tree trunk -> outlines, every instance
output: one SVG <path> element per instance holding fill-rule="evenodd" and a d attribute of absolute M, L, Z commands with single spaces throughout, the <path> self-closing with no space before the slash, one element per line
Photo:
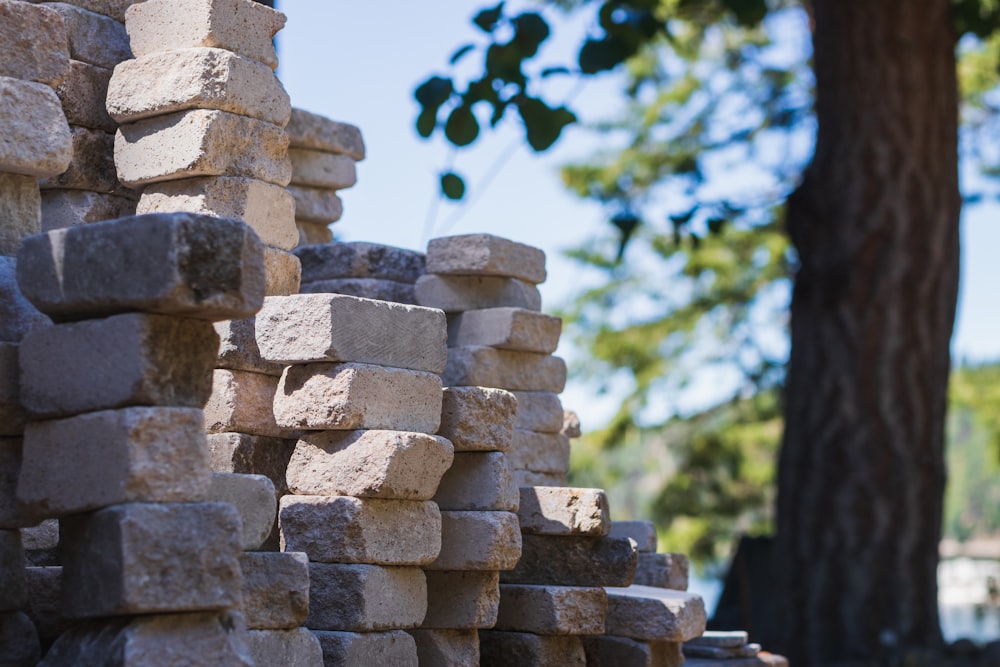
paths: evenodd
<path fill-rule="evenodd" d="M 932 647 L 940 644 L 936 578 L 945 474 L 943 445 L 950 342 L 957 298 L 960 201 L 957 162 L 957 97 L 955 40 L 949 0 L 813 0 L 817 125 L 816 153 L 788 207 L 788 229 L 800 260 L 791 304 L 791 352 L 786 391 L 786 428 L 779 464 L 778 530 L 776 546 L 779 643 L 794 667 L 811 667 L 875 658 L 897 646 Z"/>

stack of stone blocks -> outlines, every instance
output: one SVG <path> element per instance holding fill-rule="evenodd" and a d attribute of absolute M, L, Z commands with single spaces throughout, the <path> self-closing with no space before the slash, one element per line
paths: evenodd
<path fill-rule="evenodd" d="M 302 273 L 301 293 L 335 293 L 407 304 L 416 304 L 415 283 L 425 272 L 425 258 L 423 253 L 376 244 L 361 242 L 304 245 L 293 251 L 301 261 Z"/>

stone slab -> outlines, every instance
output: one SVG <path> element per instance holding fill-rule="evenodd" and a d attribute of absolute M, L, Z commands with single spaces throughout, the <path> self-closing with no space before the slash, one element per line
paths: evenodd
<path fill-rule="evenodd" d="M 517 409 L 515 415 L 514 427 L 520 429 L 548 433 L 557 433 L 562 430 L 564 413 L 562 405 L 558 394 L 551 392 L 529 391 L 515 391 L 514 394 L 517 400 Z"/>
<path fill-rule="evenodd" d="M 260 474 L 269 478 L 274 485 L 276 498 L 286 494 L 288 490 L 285 472 L 296 443 L 295 440 L 283 439 L 229 432 L 231 433 L 207 434 L 211 469 L 215 472 Z"/>
<path fill-rule="evenodd" d="M 259 349 L 256 342 L 255 317 L 239 320 L 226 320 L 213 324 L 220 340 L 216 362 L 217 368 L 239 371 L 258 373 L 280 377 L 284 367 L 283 365 L 266 361 L 261 358 Z"/>
<path fill-rule="evenodd" d="M 207 448 L 202 426 L 202 411 L 194 408 L 135 407 L 87 413 L 65 419 L 29 422 L 25 429 L 22 468 L 18 486 L 18 499 L 33 516 L 58 518 L 122 503 L 151 502 L 181 502 L 202 500 L 209 488 Z"/>
<path fill-rule="evenodd" d="M 318 244 L 325 244 L 333 241 L 333 234 L 329 227 L 329 223 L 335 220 L 330 220 L 327 222 L 314 222 L 299 218 L 296 218 L 296 225 L 299 235 L 298 246 L 302 246 Z M 356 296 L 367 296 L 363 294 L 353 294 Z M 370 296 L 367 298 L 375 298 Z"/>
<path fill-rule="evenodd" d="M 35 177 L 20 174 L 0 173 L 0 255 L 15 257 L 21 238 L 41 232 L 41 205 L 39 188 Z"/>
<path fill-rule="evenodd" d="M 346 496 L 314 496 L 286 495 L 280 500 L 279 521 L 281 532 L 281 547 L 283 551 L 299 551 L 307 553 L 311 561 L 322 563 L 352 563 L 386 565 L 424 565 L 434 560 L 441 550 L 442 520 L 441 513 L 433 502 L 362 499 Z"/>
<path fill-rule="evenodd" d="M 23 433 L 26 416 L 20 400 L 20 369 L 18 359 L 18 344 L 0 342 L 0 436 L 17 436 Z"/>
<path fill-rule="evenodd" d="M 686 663 L 679 642 L 642 642 L 623 637 L 606 636 L 583 636 L 582 641 L 586 654 L 588 667 L 680 667 Z"/>
<path fill-rule="evenodd" d="M 0 437 L 0 529 L 15 529 L 37 523 L 38 517 L 33 517 L 26 513 L 26 509 L 18 503 L 16 491 L 22 465 L 22 440 L 18 437 Z"/>
<path fill-rule="evenodd" d="M 440 553 L 434 561 L 424 566 L 426 570 L 462 571 L 477 570 L 509 570 L 515 566 L 521 554 L 521 536 L 517 522 L 516 514 L 510 512 L 492 511 L 442 511 L 441 516 L 441 538 Z"/>
<path fill-rule="evenodd" d="M 54 88 L 60 101 L 67 120 L 71 126 L 78 126 L 113 133 L 117 128 L 117 124 L 108 114 L 105 103 L 109 83 L 113 70 L 75 60 L 71 60 L 67 77 Z"/>
<path fill-rule="evenodd" d="M 483 346 L 504 349 L 549 354 L 555 351 L 558 344 L 563 322 L 560 318 L 521 308 L 491 308 L 480 310 L 472 310 L 451 315 L 448 319 L 448 347 Z"/>
<path fill-rule="evenodd" d="M 121 23 L 125 22 L 125 13 L 128 7 L 137 0 L 72 0 L 72 4 L 87 10 L 93 12 L 112 18 Z M 48 0 L 26 0 L 34 3 L 45 2 Z"/>
<path fill-rule="evenodd" d="M 605 634 L 605 614 L 608 602 L 604 589 L 599 588 L 583 587 L 501 584 L 498 618 L 494 629 L 533 633 L 543 635 L 594 635 Z"/>
<path fill-rule="evenodd" d="M 461 452 L 454 455 L 454 461 L 442 478 L 434 500 L 442 510 L 491 510 L 517 512 L 519 499 L 518 487 L 514 484 L 509 463 L 504 452 Z"/>
<path fill-rule="evenodd" d="M 119 63 L 132 57 L 132 52 L 124 25 L 115 19 L 88 10 L 73 4 L 57 2 L 46 2 L 44 6 L 53 9 L 61 15 L 65 23 L 69 40 L 69 52 L 72 59 L 105 68 L 113 68 Z"/>
<path fill-rule="evenodd" d="M 295 205 L 295 217 L 297 221 L 315 223 L 324 226 L 337 221 L 343 216 L 343 203 L 339 196 L 333 191 L 321 188 L 313 188 L 289 184 L 287 189 L 294 199 Z M 329 238 L 326 242 L 332 241 L 332 233 Z"/>
<path fill-rule="evenodd" d="M 310 581 L 308 560 L 304 553 L 258 552 L 240 555 L 240 565 L 243 581 L 241 610 L 246 618 L 247 626 L 252 629 L 287 630 L 294 629 L 304 624 L 308 614 Z"/>
<path fill-rule="evenodd" d="M 17 343 L 29 332 L 37 327 L 51 326 L 51 320 L 35 308 L 22 293 L 17 280 L 17 261 L 15 257 L 0 256 L 0 341 L 4 342 Z"/>
<path fill-rule="evenodd" d="M 513 434 L 513 417 L 517 409 L 517 402 L 512 393 L 502 389 L 486 387 L 469 386 L 465 387 L 445 387 L 443 395 L 441 423 L 438 433 L 451 440 L 456 450 L 464 452 L 487 451 L 505 451 L 509 449 Z"/>
<path fill-rule="evenodd" d="M 518 519 L 523 533 L 541 535 L 602 537 L 608 535 L 612 526 L 607 495 L 602 489 L 532 486 L 521 486 Z"/>
<path fill-rule="evenodd" d="M 444 386 L 479 386 L 496 387 L 516 391 L 535 391 L 560 393 L 565 386 L 567 370 L 565 362 L 561 358 L 533 353 L 502 350 L 486 347 L 471 346 L 449 349 L 448 364 L 442 376 Z"/>
<path fill-rule="evenodd" d="M 415 629 L 408 631 L 416 643 L 419 664 L 428 667 L 475 667 L 479 665 L 480 642 L 478 633 L 475 629 L 467 630 L 441 629 Z"/>
<path fill-rule="evenodd" d="M 361 430 L 357 431 L 328 431 L 305 434 L 298 442 L 287 467 L 286 478 L 291 493 L 302 495 L 345 495 L 364 498 L 377 498 L 403 500 L 429 500 L 434 497 L 442 477 L 453 462 L 453 448 L 445 438 L 420 433 L 382 430 Z"/>
<path fill-rule="evenodd" d="M 684 642 L 699 636 L 705 631 L 706 615 L 703 599 L 697 595 L 678 591 L 634 585 L 626 588 L 608 588 L 607 633 L 640 640 L 655 641 Z"/>
<path fill-rule="evenodd" d="M 136 211 L 136 201 L 127 197 L 117 196 L 83 190 L 46 189 L 41 191 L 41 231 L 46 232 L 78 225 L 110 220 L 134 215 Z"/>
<path fill-rule="evenodd" d="M 292 254 L 281 249 L 265 245 L 264 250 L 265 284 L 265 296 L 286 296 L 295 294 L 299 292 L 301 276 L 301 267 L 298 258 Z"/>
<path fill-rule="evenodd" d="M 675 553 L 639 553 L 635 580 L 635 584 L 683 591 L 687 591 L 689 580 L 689 562 L 686 555 Z"/>
<path fill-rule="evenodd" d="M 240 602 L 242 584 L 238 561 L 240 521 L 236 508 L 224 503 L 197 503 L 155 504 L 137 503 L 111 507 L 91 514 L 80 514 L 64 519 L 62 525 L 62 545 L 64 559 L 63 592 L 66 616 L 77 618 L 235 608 Z"/>
<path fill-rule="evenodd" d="M 28 566 L 24 572 L 31 595 L 23 611 L 30 619 L 36 628 L 43 650 L 47 650 L 60 635 L 75 624 L 72 620 L 65 618 L 62 611 L 61 588 L 62 566 L 48 566 L 42 567 Z"/>
<path fill-rule="evenodd" d="M 65 23 L 59 13 L 47 7 L 34 7 L 16 0 L 3 0 L 0 4 L 0 76 L 40 83 L 50 86 L 56 86 L 67 76 L 69 69 L 69 39 Z"/>
<path fill-rule="evenodd" d="M 755 643 L 748 643 L 740 647 L 732 648 L 726 648 L 714 646 L 694 644 L 689 642 L 683 644 L 683 654 L 688 657 L 727 661 L 737 659 L 756 658 L 760 652 L 762 645 Z"/>
<path fill-rule="evenodd" d="M 263 374 L 222 369 L 215 369 L 213 376 L 212 394 L 204 408 L 206 429 L 208 433 L 221 433 L 238 432 L 277 438 L 291 438 L 297 435 L 296 431 L 279 425 L 276 421 L 272 405 L 278 390 L 279 378 Z"/>
<path fill-rule="evenodd" d="M 277 511 L 277 503 L 274 485 L 268 477 L 255 474 L 229 473 L 212 473 L 211 483 L 205 499 L 214 502 L 223 502 L 232 504 L 240 514 L 242 529 L 242 539 L 241 546 L 244 551 L 253 551 L 261 548 L 270 535 L 275 523 Z"/>
<path fill-rule="evenodd" d="M 5 128 L 0 138 L 0 171 L 30 176 L 45 177 L 57 175 L 66 170 L 73 157 L 72 137 L 58 98 L 51 88 L 43 84 L 0 76 L 0 127 Z"/>
<path fill-rule="evenodd" d="M 308 282 L 340 278 L 376 278 L 413 284 L 425 271 L 425 259 L 423 253 L 391 246 L 362 242 L 335 242 L 329 244 L 299 248 L 294 252 L 300 257 L 303 267 L 303 281 Z"/>
<path fill-rule="evenodd" d="M 503 583 L 599 587 L 604 586 L 626 587 L 632 584 L 636 572 L 637 556 L 634 542 L 627 538 L 589 537 L 523 534 L 522 539 L 522 555 L 515 568 L 500 575 Z"/>
<path fill-rule="evenodd" d="M 374 565 L 309 563 L 310 595 L 309 614 L 306 624 L 310 629 L 355 632 L 366 632 L 417 627 L 425 615 L 427 607 L 427 591 L 424 573 L 417 567 L 380 567 Z"/>
<path fill-rule="evenodd" d="M 277 423 L 284 428 L 311 430 L 336 430 L 381 429 L 435 433 L 439 425 L 441 410 L 441 386 L 439 376 L 432 373 L 357 363 L 318 363 L 286 368 L 280 381 L 274 403 L 274 413 Z"/>
<path fill-rule="evenodd" d="M 317 638 L 306 627 L 283 630 L 266 630 L 250 629 L 247 634 L 247 646 L 255 666 L 272 665 L 284 667 L 319 667 L 323 665 L 322 649 Z"/>
<path fill-rule="evenodd" d="M 289 157 L 292 162 L 292 173 L 291 182 L 297 186 L 302 186 L 335 190 L 340 190 L 349 188 L 356 184 L 357 180 L 354 158 L 344 155 L 338 155 L 310 149 L 296 148 L 289 148 Z"/>
<path fill-rule="evenodd" d="M 521 667 L 585 667 L 587 662 L 581 638 L 576 636 L 542 636 L 530 633 L 497 631 L 480 631 L 480 667 L 508 667 L 515 664 Z"/>
<path fill-rule="evenodd" d="M 40 646 L 37 633 L 31 620 L 23 612 L 14 612 L 0 613 L 0 654 L 3 658 L 5 664 L 14 667 L 30 667 L 37 664 L 40 657 Z"/>
<path fill-rule="evenodd" d="M 728 631 L 715 631 L 707 630 L 701 636 L 686 641 L 687 645 L 702 646 L 730 649 L 738 649 L 742 648 L 749 643 L 749 636 L 747 632 L 742 630 Z"/>
<path fill-rule="evenodd" d="M 17 610 L 27 604 L 28 598 L 28 592 L 25 576 L 25 554 L 19 530 L 0 530 L 0 616 L 5 612 Z"/>
<path fill-rule="evenodd" d="M 538 472 L 526 470 L 514 469 L 512 474 L 516 484 L 520 487 L 533 486 L 568 486 L 568 476 L 566 472 L 560 472 L 556 473 L 548 472 Z"/>
<path fill-rule="evenodd" d="M 477 572 L 473 571 L 458 572 L 438 571 L 427 571 L 426 575 L 427 587 L 427 611 L 421 627 L 443 629 L 471 629 L 492 627 L 496 621 L 499 602 L 499 573 L 494 571 Z"/>
<path fill-rule="evenodd" d="M 430 274 L 419 277 L 415 284 L 415 292 L 418 304 L 428 307 L 438 308 L 448 313 L 455 313 L 464 311 L 508 307 L 537 311 L 541 310 L 541 296 L 536 286 L 513 278 L 490 276 L 450 276 Z"/>
<path fill-rule="evenodd" d="M 655 523 L 647 520 L 632 520 L 628 521 L 612 521 L 609 536 L 622 538 L 627 537 L 635 540 L 639 553 L 655 553 L 657 545 L 657 536 Z"/>
<path fill-rule="evenodd" d="M 344 665 L 376 665 L 380 667 L 418 667 L 417 649 L 412 637 L 404 631 L 395 631 L 372 633 L 359 633 L 314 631 L 322 647 L 324 664 L 329 666 Z"/>
<path fill-rule="evenodd" d="M 38 185 L 43 189 L 61 189 L 82 190 L 115 195 L 135 200 L 139 194 L 119 182 L 114 160 L 114 149 L 115 135 L 104 131 L 70 125 L 73 157 L 67 169 L 60 174 L 41 180 Z"/>
<path fill-rule="evenodd" d="M 365 148 L 360 130 L 355 126 L 345 123 L 331 120 L 323 116 L 300 109 L 293 109 L 287 128 L 292 147 L 311 149 L 346 155 L 357 161 L 363 160 L 365 156 Z"/>
<path fill-rule="evenodd" d="M 282 364 L 307 364 L 319 362 L 354 362 L 421 371 L 439 374 L 444 370 L 448 357 L 445 315 L 438 310 L 335 294 L 304 294 L 266 300 L 256 319 L 257 344 L 264 359 Z"/>
<path fill-rule="evenodd" d="M 569 438 L 562 434 L 540 433 L 515 429 L 512 444 L 508 454 L 512 468 L 551 473 L 566 473 L 569 469 L 570 449 Z"/>
<path fill-rule="evenodd" d="M 751 658 L 730 658 L 725 660 L 722 667 L 788 667 L 789 663 L 783 656 L 762 652 L 758 656 Z M 683 664 L 687 667 L 719 667 L 720 663 L 717 659 L 694 658 L 687 658 Z"/>
<path fill-rule="evenodd" d="M 543 283 L 546 277 L 544 252 L 540 249 L 488 234 L 469 234 L 432 239 L 428 244 L 427 257 L 427 273 L 473 276 L 499 276 L 515 278 L 534 284 Z"/>
<path fill-rule="evenodd" d="M 414 289 L 412 284 L 374 278 L 343 278 L 323 280 L 302 284 L 301 293 L 326 293 L 341 294 L 370 299 L 375 299 L 404 304 L 416 305 Z"/>

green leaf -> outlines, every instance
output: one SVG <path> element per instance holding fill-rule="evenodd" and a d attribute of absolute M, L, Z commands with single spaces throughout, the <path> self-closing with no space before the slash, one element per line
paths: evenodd
<path fill-rule="evenodd" d="M 539 47 L 549 36 L 551 32 L 547 22 L 536 12 L 526 12 L 515 17 L 512 21 L 515 31 L 512 43 L 517 45 L 522 58 L 530 58 L 537 54 Z"/>
<path fill-rule="evenodd" d="M 493 32 L 502 15 L 504 2 L 501 2 L 493 8 L 481 10 L 473 19 L 473 23 L 485 32 L 489 33 Z"/>
<path fill-rule="evenodd" d="M 463 104 L 452 110 L 445 124 L 445 135 L 448 140 L 455 145 L 461 147 L 469 145 L 477 138 L 480 128 L 470 106 Z"/>
<path fill-rule="evenodd" d="M 437 115 L 436 111 L 423 110 L 419 115 L 416 122 L 416 128 L 419 135 L 424 138 L 429 138 L 435 129 L 437 122 Z"/>
<path fill-rule="evenodd" d="M 625 212 L 617 214 L 611 218 L 611 222 L 619 231 L 619 245 L 615 262 L 620 263 L 623 258 L 625 250 L 630 239 L 640 224 L 640 219 L 632 213 Z"/>
<path fill-rule="evenodd" d="M 768 9 L 766 0 L 723 0 L 723 4 L 733 13 L 739 24 L 745 27 L 754 27 L 760 24 L 767 15 Z"/>
<path fill-rule="evenodd" d="M 527 83 L 521 68 L 523 58 L 517 45 L 509 43 L 507 44 L 493 44 L 487 50 L 485 65 L 486 65 L 486 79 L 512 83 L 522 87 Z"/>
<path fill-rule="evenodd" d="M 619 38 L 611 36 L 598 39 L 588 39 L 580 49 L 578 60 L 581 71 L 585 74 L 595 74 L 599 72 L 610 70 L 622 63 L 637 52 L 637 45 L 631 45 Z"/>
<path fill-rule="evenodd" d="M 472 43 L 464 45 L 455 51 L 449 60 L 449 64 L 453 65 L 457 63 L 461 58 L 471 51 L 475 49 L 476 45 Z"/>
<path fill-rule="evenodd" d="M 464 196 L 466 188 L 464 181 L 460 176 L 453 172 L 446 172 L 440 176 L 440 184 L 441 190 L 445 197 L 451 200 L 461 200 Z"/>
<path fill-rule="evenodd" d="M 417 87 L 414 93 L 415 99 L 423 106 L 425 111 L 430 110 L 436 111 L 445 101 L 447 101 L 454 91 L 453 83 L 451 79 L 437 76 L 433 76 Z"/>
<path fill-rule="evenodd" d="M 540 99 L 527 96 L 517 99 L 517 106 L 526 129 L 526 139 L 533 150 L 540 152 L 548 149 L 557 141 L 563 129 L 577 120 L 576 116 L 564 106 L 553 109 Z"/>

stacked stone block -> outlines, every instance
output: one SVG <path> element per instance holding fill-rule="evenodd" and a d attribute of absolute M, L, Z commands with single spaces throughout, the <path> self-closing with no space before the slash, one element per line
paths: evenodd
<path fill-rule="evenodd" d="M 332 242 L 322 244 L 301 246 L 294 251 L 302 263 L 302 293 L 335 293 L 407 304 L 416 304 L 414 285 L 419 277 L 425 273 L 425 259 L 423 253 L 389 246 L 360 242 Z"/>

